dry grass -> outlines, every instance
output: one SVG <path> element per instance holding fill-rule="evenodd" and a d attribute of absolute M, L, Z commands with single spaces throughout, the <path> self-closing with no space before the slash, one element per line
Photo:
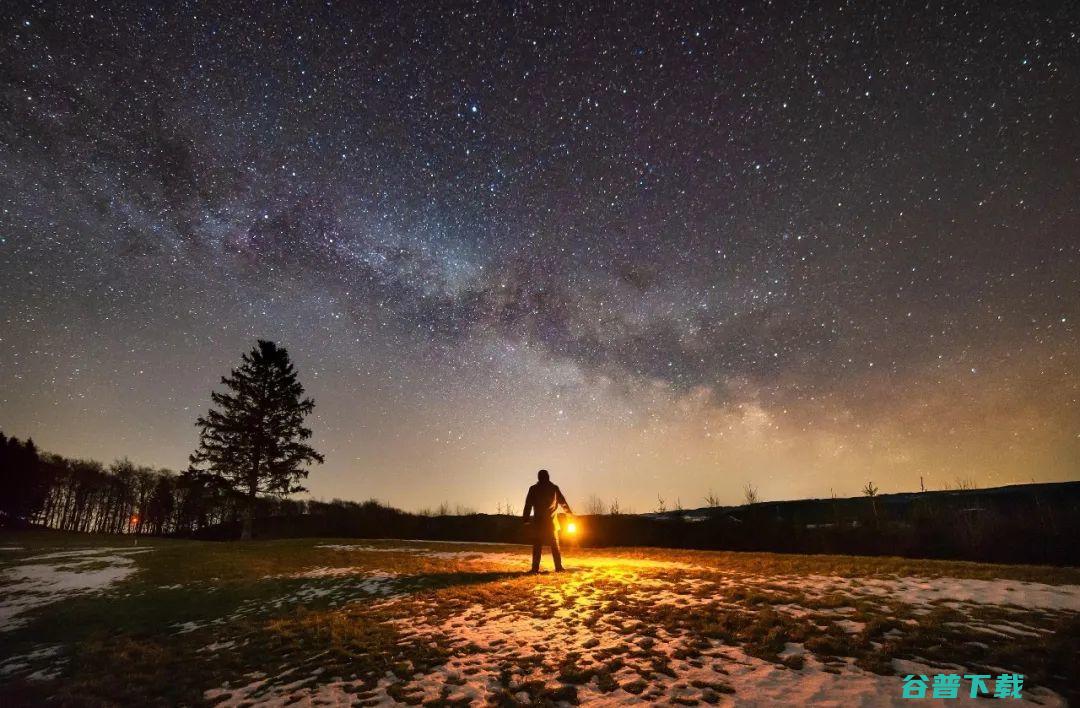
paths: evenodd
<path fill-rule="evenodd" d="M 386 695 L 406 704 L 455 705 L 476 681 L 489 681 L 485 699 L 496 705 L 577 701 L 582 690 L 690 705 L 715 703 L 735 690 L 727 678 L 725 646 L 788 669 L 795 677 L 810 657 L 827 671 L 842 671 L 850 664 L 873 673 L 890 675 L 896 658 L 995 672 L 1002 666 L 1029 676 L 1027 686 L 1048 686 L 1067 696 L 1075 690 L 1067 678 L 1080 675 L 1080 619 L 1073 613 L 988 605 L 909 605 L 890 597 L 864 595 L 858 582 L 814 593 L 789 580 L 818 576 L 862 581 L 902 577 L 999 579 L 1080 585 L 1078 570 L 892 559 L 627 549 L 576 552 L 577 572 L 526 577 L 497 556 L 439 557 L 457 551 L 525 555 L 523 548 L 437 544 L 422 552 L 321 548 L 330 544 L 400 548 L 403 542 L 337 541 L 302 539 L 249 544 L 143 541 L 154 551 L 136 555 L 139 573 L 105 593 L 70 598 L 36 610 L 29 625 L 0 634 L 0 660 L 56 644 L 60 654 L 31 661 L 0 686 L 0 703 L 125 704 L 158 705 L 203 703 L 209 689 L 231 686 L 212 700 L 233 700 L 231 692 L 263 675 L 267 680 L 250 698 L 272 695 L 283 686 L 296 695 L 333 683 L 362 706 Z M 0 556 L 0 570 L 46 549 L 121 545 L 117 540 L 53 534 L 5 534 L 0 544 L 25 548 Z M 308 578 L 283 577 L 319 568 L 355 568 L 360 577 L 374 571 L 391 574 L 392 599 L 366 591 L 349 575 Z M 552 635 L 569 639 L 524 646 L 505 627 L 550 627 Z M 987 639 L 1003 627 L 1016 629 L 1007 642 Z M 417 677 L 442 672 L 437 692 Z M 28 675 L 40 670 L 58 672 L 54 679 L 30 680 Z M 181 623 L 194 623 L 192 632 L 178 633 Z M 113 679 L 122 666 L 124 681 Z"/>

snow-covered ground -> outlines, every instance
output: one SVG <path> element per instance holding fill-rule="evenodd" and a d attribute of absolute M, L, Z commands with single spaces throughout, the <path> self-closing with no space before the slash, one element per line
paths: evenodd
<path fill-rule="evenodd" d="M 734 572 L 708 575 L 708 579 L 672 575 L 666 571 L 696 571 L 700 566 L 660 560 L 591 555 L 566 561 L 571 570 L 559 583 L 541 583 L 533 589 L 535 600 L 501 605 L 478 602 L 447 613 L 441 600 L 390 599 L 388 603 L 408 602 L 409 611 L 395 623 L 403 642 L 438 646 L 448 651 L 451 659 L 428 670 L 404 674 L 389 672 L 372 687 L 359 691 L 354 681 L 325 679 L 312 686 L 310 676 L 292 669 L 278 676 L 251 675 L 247 681 L 206 691 L 205 698 L 222 706 L 239 706 L 251 702 L 266 705 L 392 705 L 404 696 L 411 704 L 440 700 L 483 705 L 499 700 L 536 702 L 538 685 L 553 693 L 539 695 L 558 704 L 609 705 L 701 704 L 746 705 L 908 706 L 912 701 L 902 697 L 903 675 L 943 673 L 942 667 L 910 660 L 891 659 L 894 676 L 861 669 L 851 657 L 819 658 L 798 643 L 786 644 L 779 663 L 750 655 L 744 648 L 715 639 L 651 626 L 616 609 L 620 603 L 645 603 L 652 608 L 671 606 L 687 613 L 737 605 L 734 601 L 717 599 L 728 589 L 792 589 L 811 599 L 842 593 L 853 602 L 886 597 L 921 609 L 942 602 L 957 607 L 978 604 L 996 607 L 1014 605 L 1057 613 L 1080 612 L 1080 585 L 1058 586 L 1016 581 L 902 577 L 850 578 L 823 575 L 766 577 Z M 477 564 L 517 572 L 529 566 L 526 552 L 443 551 L 406 546 L 357 546 L 335 546 L 341 550 L 401 552 L 467 566 Z M 835 627 L 853 636 L 865 630 L 866 623 L 843 618 L 853 607 L 808 609 L 792 604 L 776 606 L 781 614 L 835 617 Z M 1064 706 L 1064 698 L 1043 688 L 1029 687 L 1013 705 Z M 983 705 L 962 693 L 958 699 L 919 701 L 933 705 Z M 590 678 L 570 686 L 558 676 L 568 669 Z M 1019 623 L 998 629 L 1037 635 L 1041 631 Z M 959 663 L 947 670 L 961 675 L 970 671 Z M 894 628 L 887 637 L 903 634 Z M 996 682 L 986 682 L 992 693 Z"/>
<path fill-rule="evenodd" d="M 986 580 L 966 578 L 921 578 L 917 577 L 859 578 L 809 575 L 789 578 L 776 578 L 772 583 L 796 589 L 821 597 L 838 591 L 859 596 L 886 597 L 913 605 L 929 605 L 939 602 L 955 607 L 965 603 L 1020 607 L 1024 609 L 1066 610 L 1080 613 L 1080 585 L 1053 585 L 1015 580 Z"/>
<path fill-rule="evenodd" d="M 5 658 L 0 665 L 0 678 L 17 674 L 25 671 L 43 660 L 53 660 L 61 651 L 61 645 L 47 645 L 30 652 Z M 47 680 L 55 676 L 61 662 L 57 661 L 49 661 L 52 665 L 50 669 L 40 670 L 28 675 L 29 680 Z"/>
<path fill-rule="evenodd" d="M 1061 641 L 1061 627 L 1080 619 L 1080 585 L 1030 581 L 872 572 L 862 576 L 824 561 L 802 575 L 774 560 L 658 551 L 566 551 L 567 573 L 527 576 L 530 549 L 522 546 L 404 541 L 283 545 L 280 556 L 271 543 L 253 555 L 225 553 L 229 563 L 251 563 L 251 570 L 219 581 L 219 568 L 201 575 L 168 573 L 169 562 L 154 565 L 147 582 L 125 585 L 143 561 L 165 561 L 164 550 L 107 547 L 15 553 L 0 561 L 0 631 L 22 636 L 20 649 L 0 658 L 0 681 L 64 682 L 76 666 L 68 647 L 18 632 L 35 612 L 68 598 L 113 591 L 103 601 L 131 602 L 188 592 L 235 599 L 203 606 L 188 599 L 176 603 L 185 613 L 160 620 L 193 665 L 211 667 L 240 655 L 248 662 L 208 680 L 193 668 L 194 693 L 217 705 L 391 705 L 408 703 L 600 705 L 762 705 L 905 706 L 902 677 L 911 674 L 1022 672 L 991 648 L 1004 644 L 1032 650 Z M 1066 706 L 1063 696 L 1029 682 L 1013 705 Z M 373 630 L 387 644 L 358 644 L 332 658 L 333 634 Z M 935 705 L 983 705 L 966 696 L 967 682 L 958 699 L 918 701 Z M 289 654 L 276 655 L 281 630 L 289 637 Z M 303 634 L 309 620 L 317 633 Z"/>
<path fill-rule="evenodd" d="M 20 564 L 0 570 L 0 633 L 25 624 L 24 612 L 76 595 L 103 591 L 130 576 L 136 569 L 132 555 L 149 551 L 150 549 L 121 549 L 102 547 L 86 549 L 62 551 L 32 556 L 19 560 Z"/>

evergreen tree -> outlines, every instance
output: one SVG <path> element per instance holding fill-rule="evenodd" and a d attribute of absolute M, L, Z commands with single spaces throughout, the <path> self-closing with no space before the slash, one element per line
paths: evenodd
<path fill-rule="evenodd" d="M 191 456 L 191 474 L 229 491 L 242 499 L 243 519 L 242 540 L 251 539 L 254 506 L 258 494 L 289 494 L 306 490 L 298 482 L 309 474 L 306 466 L 314 462 L 322 463 L 325 458 L 305 442 L 313 432 L 304 426 L 304 419 L 314 409 L 314 400 L 303 397 L 304 391 L 286 350 L 269 341 L 259 340 L 257 346 L 243 356 L 241 365 L 221 380 L 228 391 L 224 393 L 210 392 L 213 404 L 207 415 L 198 418 L 196 425 L 200 430 L 200 446 Z"/>
<path fill-rule="evenodd" d="M 36 447 L 31 438 L 22 443 L 14 437 L 9 439 L 0 432 L 0 525 L 21 525 L 29 523 L 40 511 L 49 492 L 51 481 L 47 467 L 43 464 Z"/>

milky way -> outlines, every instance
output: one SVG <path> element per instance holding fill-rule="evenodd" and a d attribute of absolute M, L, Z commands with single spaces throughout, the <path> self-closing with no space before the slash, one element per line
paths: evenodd
<path fill-rule="evenodd" d="M 1073 3 L 935 6 L 828 4 L 728 7 L 687 4 L 586 9 L 585 4 L 243 4 L 186 2 L 177 4 L 7 3 L 0 12 L 0 205 L 0 428 L 65 454 L 182 468 L 212 388 L 257 336 L 288 347 L 318 408 L 312 426 L 327 460 L 308 485 L 317 497 L 380 498 L 411 508 L 448 501 L 488 511 L 519 496 L 535 468 L 545 466 L 578 499 L 592 493 L 644 512 L 661 496 L 696 507 L 709 489 L 733 503 L 749 481 L 767 498 L 854 493 L 869 479 L 888 492 L 971 480 L 982 485 L 1080 477 L 1080 11 Z"/>

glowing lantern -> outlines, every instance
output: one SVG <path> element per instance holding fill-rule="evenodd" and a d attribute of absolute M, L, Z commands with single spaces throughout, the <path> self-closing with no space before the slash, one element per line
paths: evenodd
<path fill-rule="evenodd" d="M 575 534 L 577 531 L 577 526 L 575 522 L 572 521 L 567 524 L 566 530 L 568 534 Z"/>

